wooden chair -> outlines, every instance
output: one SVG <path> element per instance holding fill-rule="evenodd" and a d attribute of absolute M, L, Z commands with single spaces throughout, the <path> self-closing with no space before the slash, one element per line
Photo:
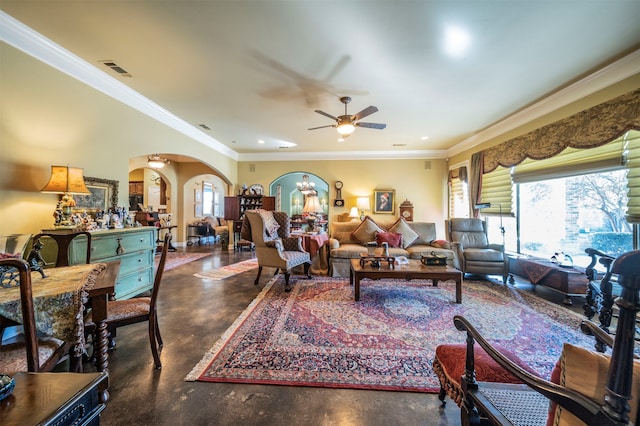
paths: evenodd
<path fill-rule="evenodd" d="M 566 345 L 550 381 L 542 379 L 528 372 L 485 340 L 470 322 L 460 316 L 453 317 L 456 329 L 467 332 L 467 342 L 464 374 L 459 378 L 464 397 L 461 406 L 462 425 L 479 424 L 523 424 L 543 424 L 547 421 L 563 421 L 567 424 L 606 425 L 629 425 L 631 412 L 636 425 L 640 419 L 637 405 L 640 394 L 640 363 L 634 361 L 635 316 L 640 309 L 640 250 L 623 254 L 614 261 L 610 272 L 618 275 L 622 291 L 621 297 L 616 300 L 620 312 L 614 341 L 595 325 L 588 327 L 601 343 L 613 343 L 613 349 L 610 357 L 591 351 Z M 507 372 L 522 384 L 482 381 L 476 379 L 477 360 L 474 350 L 477 343 L 502 370 Z M 438 369 L 449 369 L 456 360 L 441 360 Z"/>
<path fill-rule="evenodd" d="M 167 254 L 172 236 L 168 232 L 164 238 L 160 259 L 156 273 L 153 286 L 150 297 L 137 297 L 129 299 L 109 301 L 107 304 L 107 317 L 106 321 L 109 334 L 109 344 L 110 348 L 114 348 L 117 328 L 135 323 L 148 322 L 148 330 L 151 349 L 155 367 L 157 369 L 161 369 L 161 363 L 159 355 L 163 345 L 158 323 L 157 306 L 157 300 L 163 273 L 165 266 Z"/>
<path fill-rule="evenodd" d="M 24 371 L 32 372 L 51 371 L 63 357 L 68 354 L 71 345 L 53 337 L 38 337 L 36 330 L 36 325 L 32 292 L 31 272 L 28 263 L 22 259 L 2 259 L 0 263 L 0 270 L 18 270 L 22 313 L 23 334 L 16 337 L 13 342 L 0 346 L 0 370 L 4 373 L 14 373 Z M 5 290 L 0 287 L 0 291 Z"/>
<path fill-rule="evenodd" d="M 62 233 L 53 233 L 45 232 L 38 234 L 33 237 L 34 242 L 41 239 L 43 237 L 47 237 L 52 239 L 56 242 L 58 250 L 57 251 L 57 255 L 54 267 L 69 266 L 71 263 L 69 257 L 69 247 L 74 239 L 80 236 L 84 236 L 87 238 L 86 249 L 85 263 L 90 263 L 91 251 L 91 233 L 84 231 L 76 231 L 78 232 Z"/>
<path fill-rule="evenodd" d="M 245 216 L 241 231 L 241 238 L 251 241 L 255 244 L 259 268 L 254 284 L 258 284 L 263 267 L 271 267 L 276 268 L 275 274 L 282 270 L 285 277 L 285 291 L 291 291 L 289 282 L 291 270 L 300 265 L 304 265 L 304 272 L 307 278 L 311 278 L 309 271 L 311 263 L 310 254 L 303 249 L 301 237 L 290 237 L 290 221 L 286 212 L 275 212 L 260 210 L 247 210 Z"/>

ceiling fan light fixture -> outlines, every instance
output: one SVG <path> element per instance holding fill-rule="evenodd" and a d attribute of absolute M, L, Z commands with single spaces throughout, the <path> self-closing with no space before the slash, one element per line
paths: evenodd
<path fill-rule="evenodd" d="M 338 133 L 344 137 L 344 136 L 348 136 L 352 134 L 355 130 L 355 126 L 352 123 L 348 122 L 347 123 L 343 123 L 339 124 L 336 128 Z"/>

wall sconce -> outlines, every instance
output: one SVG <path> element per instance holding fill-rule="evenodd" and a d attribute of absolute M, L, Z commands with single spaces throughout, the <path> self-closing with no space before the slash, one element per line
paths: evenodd
<path fill-rule="evenodd" d="M 64 194 L 61 201 L 58 204 L 54 212 L 55 226 L 69 226 L 74 225 L 70 222 L 71 208 L 77 206 L 72 194 L 91 194 L 84 182 L 83 169 L 65 166 L 51 166 L 51 175 L 49 181 L 40 192 L 49 193 Z"/>
<path fill-rule="evenodd" d="M 365 209 L 367 211 L 371 210 L 370 205 L 369 197 L 358 197 L 356 201 L 356 204 L 359 211 L 360 209 L 360 220 L 364 220 L 365 213 Z"/>
<path fill-rule="evenodd" d="M 320 202 L 323 212 L 326 211 L 327 207 L 327 203 L 326 199 L 321 199 Z"/>
<path fill-rule="evenodd" d="M 295 199 L 294 202 L 294 209 L 293 214 L 300 214 L 300 201 L 299 199 Z"/>

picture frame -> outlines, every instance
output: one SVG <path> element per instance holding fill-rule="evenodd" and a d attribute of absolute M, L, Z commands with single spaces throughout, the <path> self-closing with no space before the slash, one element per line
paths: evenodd
<path fill-rule="evenodd" d="M 84 176 L 85 185 L 91 193 L 86 195 L 75 195 L 74 198 L 76 205 L 73 209 L 74 212 L 81 212 L 85 211 L 94 213 L 100 211 L 106 212 L 117 207 L 118 199 L 118 188 L 119 182 L 116 180 L 111 180 Z"/>
<path fill-rule="evenodd" d="M 194 216 L 197 218 L 199 218 L 203 216 L 202 208 L 202 204 L 201 203 L 197 203 L 194 207 Z"/>
<path fill-rule="evenodd" d="M 374 205 L 373 214 L 395 214 L 395 190 L 391 189 L 375 189 L 374 192 Z"/>

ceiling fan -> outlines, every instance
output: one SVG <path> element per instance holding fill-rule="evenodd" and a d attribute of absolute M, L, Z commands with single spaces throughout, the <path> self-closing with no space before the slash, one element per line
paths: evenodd
<path fill-rule="evenodd" d="M 378 108 L 374 106 L 370 106 L 354 115 L 349 115 L 347 112 L 347 104 L 352 100 L 349 96 L 340 97 L 340 101 L 345 105 L 345 111 L 343 115 L 336 117 L 320 110 L 315 110 L 316 113 L 323 115 L 336 121 L 335 124 L 310 128 L 307 130 L 313 130 L 322 128 L 333 127 L 336 129 L 343 139 L 351 135 L 354 131 L 356 127 L 361 127 L 377 129 L 382 129 L 386 128 L 386 124 L 377 123 L 361 122 L 361 119 L 378 111 Z"/>

